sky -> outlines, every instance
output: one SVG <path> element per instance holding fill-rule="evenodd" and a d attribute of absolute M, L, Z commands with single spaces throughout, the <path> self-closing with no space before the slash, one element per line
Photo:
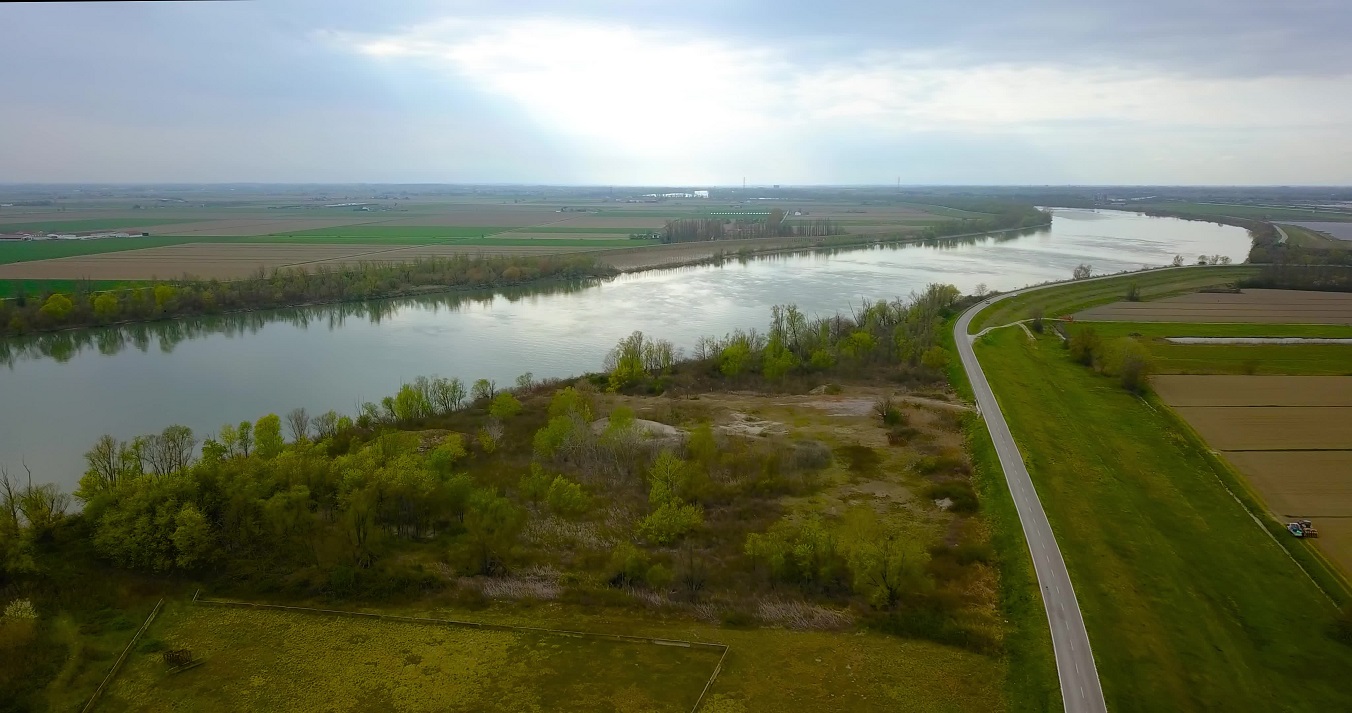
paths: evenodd
<path fill-rule="evenodd" d="M 379 182 L 710 186 L 751 184 L 1352 184 L 1352 3 L 1347 0 L 987 0 L 834 2 L 703 0 L 538 2 L 256 0 L 243 2 L 0 4 L 0 182 Z"/>

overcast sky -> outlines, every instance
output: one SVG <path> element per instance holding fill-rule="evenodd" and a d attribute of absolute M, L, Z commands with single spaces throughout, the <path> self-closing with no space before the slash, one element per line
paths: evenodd
<path fill-rule="evenodd" d="M 0 182 L 476 182 L 697 185 L 751 183 L 1064 184 L 1352 184 L 1352 0 L 984 0 L 836 2 L 767 1 L 377 2 L 350 0 L 256 0 L 252 2 L 0 4 Z"/>

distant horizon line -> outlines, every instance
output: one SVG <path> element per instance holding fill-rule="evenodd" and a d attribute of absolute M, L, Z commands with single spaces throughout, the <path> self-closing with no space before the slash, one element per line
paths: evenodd
<path fill-rule="evenodd" d="M 86 181 L 34 182 L 0 181 L 0 188 L 28 187 L 121 187 L 156 186 L 191 187 L 205 186 L 224 187 L 247 186 L 426 186 L 517 188 L 590 188 L 594 189 L 667 188 L 679 187 L 739 190 L 743 189 L 840 188 L 1078 188 L 1234 188 L 1244 189 L 1267 188 L 1290 188 L 1352 189 L 1352 183 L 1273 184 L 1250 183 L 1220 184 L 1198 183 L 903 183 L 822 183 L 817 184 L 771 183 L 724 184 L 712 183 L 538 183 L 516 182 L 431 182 L 309 181 L 237 181 Z"/>

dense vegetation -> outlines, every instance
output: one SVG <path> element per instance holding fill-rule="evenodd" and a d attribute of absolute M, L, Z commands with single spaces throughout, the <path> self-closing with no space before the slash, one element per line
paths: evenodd
<path fill-rule="evenodd" d="M 661 399 L 659 417 L 677 429 L 637 419 L 634 408 L 645 395 L 754 389 L 799 392 L 831 380 L 880 378 L 931 388 L 942 383 L 949 353 L 941 346 L 942 330 L 959 297 L 954 287 L 935 285 L 910 300 L 866 304 L 851 315 L 810 320 L 793 306 L 774 308 L 770 328 L 702 340 L 689 360 L 667 343 L 636 332 L 618 343 L 606 361 L 607 373 L 573 382 L 538 383 L 526 374 L 508 391 L 487 380 L 417 379 L 378 403 L 363 404 L 355 415 L 291 413 L 230 425 L 203 439 L 180 425 L 126 442 L 104 436 L 85 454 L 88 467 L 74 496 L 83 511 L 68 515 L 71 495 L 5 477 L 0 524 L 0 599 L 32 601 L 45 623 L 68 602 L 58 593 L 83 573 L 102 568 L 165 586 L 187 577 L 237 595 L 340 600 L 380 601 L 442 593 L 469 607 L 491 598 L 555 598 L 584 606 L 681 606 L 707 612 L 729 625 L 794 621 L 811 628 L 846 628 L 854 618 L 886 631 L 994 653 L 1000 646 L 1000 627 L 980 611 L 990 554 L 980 527 L 959 525 L 978 507 L 965 458 L 957 449 L 932 449 L 914 461 L 931 498 L 949 500 L 955 521 L 942 536 L 867 506 L 792 514 L 785 503 L 819 493 L 833 482 L 899 466 L 888 448 L 715 428 L 697 400 Z M 0 649 L 22 656 L 59 657 L 64 643 L 46 623 L 12 636 Z M 927 438 L 896 404 L 883 401 L 875 416 L 898 448 Z M 50 678 L 0 682 L 29 692 Z"/>
<path fill-rule="evenodd" d="M 661 242 L 666 243 L 679 243 L 703 241 L 741 239 L 756 239 L 776 237 L 822 237 L 846 234 L 846 230 L 840 223 L 828 219 L 814 220 L 786 221 L 784 211 L 776 208 L 763 217 L 713 218 L 681 218 L 667 221 L 661 232 Z"/>
<path fill-rule="evenodd" d="M 612 275 L 615 271 L 588 257 L 563 255 L 530 257 L 472 257 L 426 258 L 398 264 L 363 263 L 311 270 L 292 268 L 259 273 L 248 279 L 229 281 L 190 279 L 125 290 L 96 292 L 81 282 L 74 291 L 29 295 L 20 292 L 11 300 L 0 300 L 0 337 L 47 330 L 134 321 L 143 321 L 331 302 L 375 299 L 435 290 L 507 287 L 542 280 L 575 280 Z"/>

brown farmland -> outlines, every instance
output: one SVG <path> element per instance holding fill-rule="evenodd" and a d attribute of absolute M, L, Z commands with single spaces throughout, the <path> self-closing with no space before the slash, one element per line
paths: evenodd
<path fill-rule="evenodd" d="M 1321 532 L 1316 545 L 1346 573 L 1352 573 L 1352 377 L 1206 375 L 1202 376 L 1156 376 L 1151 380 L 1159 396 L 1185 419 L 1245 477 L 1270 510 L 1283 522 L 1301 518 L 1312 519 Z"/>
<path fill-rule="evenodd" d="M 1148 302 L 1119 302 L 1089 309 L 1076 314 L 1076 319 L 1089 321 L 1310 324 L 1352 324 L 1352 293 L 1341 293 L 1252 289 L 1237 293 L 1195 293 Z"/>
<path fill-rule="evenodd" d="M 1156 375 L 1151 378 L 1151 384 L 1156 393 L 1168 404 L 1175 407 L 1292 406 L 1352 406 L 1352 378 L 1341 376 L 1247 376 L 1225 375 L 1192 376 L 1184 375 Z"/>
<path fill-rule="evenodd" d="M 1211 445 L 1222 450 L 1352 449 L 1352 427 L 1348 424 L 1352 416 L 1352 406 L 1332 407 L 1193 407 L 1175 408 Z"/>

